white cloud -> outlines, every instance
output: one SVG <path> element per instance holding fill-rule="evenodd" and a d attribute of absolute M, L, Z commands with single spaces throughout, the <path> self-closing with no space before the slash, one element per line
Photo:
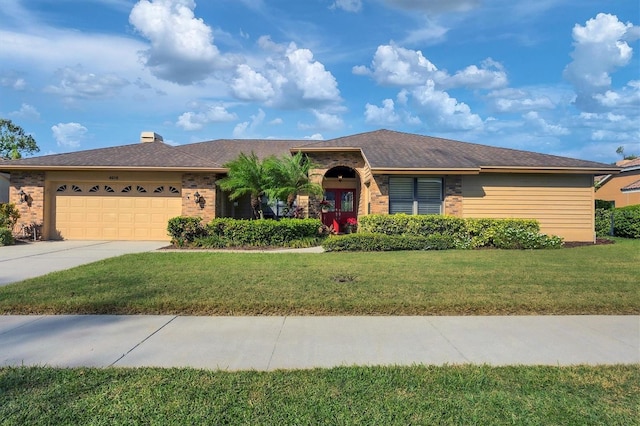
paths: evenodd
<path fill-rule="evenodd" d="M 236 70 L 236 76 L 231 84 L 232 92 L 238 99 L 264 102 L 265 106 L 285 108 L 307 107 L 316 109 L 324 105 L 335 104 L 341 101 L 337 81 L 331 72 L 327 71 L 322 63 L 315 60 L 312 52 L 308 49 L 298 48 L 294 42 L 286 46 L 274 44 L 268 37 L 261 37 L 259 44 L 270 55 L 265 61 L 261 69 L 257 70 L 246 64 L 238 66 Z"/>
<path fill-rule="evenodd" d="M 367 103 L 365 107 L 365 122 L 371 124 L 383 126 L 387 125 L 392 126 L 400 122 L 400 117 L 396 114 L 393 100 L 389 99 L 385 99 L 382 103 L 382 107 L 380 107 Z"/>
<path fill-rule="evenodd" d="M 470 107 L 463 102 L 458 102 L 456 98 L 452 98 L 446 91 L 435 90 L 435 84 L 432 80 L 428 80 L 424 86 L 414 88 L 411 93 L 417 108 L 424 123 L 435 128 L 447 130 L 478 130 L 482 128 L 483 124 L 482 119 L 476 114 L 472 113 Z"/>
<path fill-rule="evenodd" d="M 234 95 L 238 98 L 244 100 L 265 101 L 273 97 L 275 92 L 270 82 L 261 74 L 255 71 L 245 64 L 241 64 L 237 68 L 236 72 L 237 76 L 232 82 L 231 87 Z"/>
<path fill-rule="evenodd" d="M 266 116 L 265 112 L 261 109 L 259 109 L 258 113 L 250 117 L 252 121 L 247 121 L 240 123 L 236 125 L 233 131 L 233 137 L 240 139 L 245 138 L 249 138 L 253 137 L 254 133 L 258 126 L 262 124 Z"/>
<path fill-rule="evenodd" d="M 302 139 L 309 140 L 324 140 L 324 139 L 323 135 L 319 133 L 316 133 L 309 136 L 304 136 L 304 138 Z"/>
<path fill-rule="evenodd" d="M 508 79 L 503 67 L 500 63 L 488 58 L 483 61 L 480 66 L 471 65 L 453 75 L 449 75 L 446 71 L 440 70 L 418 50 L 405 49 L 394 44 L 378 46 L 373 59 L 369 68 L 361 65 L 352 68 L 352 73 L 356 75 L 370 75 L 379 85 L 398 86 L 405 87 L 423 85 L 429 80 L 433 81 L 438 89 L 445 89 L 463 87 L 471 89 L 484 89 L 489 90 L 504 87 L 508 84 Z"/>
<path fill-rule="evenodd" d="M 570 133 L 569 129 L 560 125 L 554 124 L 550 124 L 545 120 L 535 111 L 531 111 L 523 115 L 523 117 L 528 123 L 532 125 L 542 134 L 548 136 L 558 136 L 571 134 Z"/>
<path fill-rule="evenodd" d="M 16 75 L 15 73 L 8 73 L 0 77 L 0 86 L 12 88 L 13 90 L 20 91 L 24 90 L 26 88 L 27 84 L 25 79 Z"/>
<path fill-rule="evenodd" d="M 612 109 L 619 109 L 623 108 L 625 113 L 632 115 L 638 115 L 640 104 L 640 80 L 632 80 L 620 91 L 608 90 L 604 93 L 592 95 L 597 102 L 604 107 Z"/>
<path fill-rule="evenodd" d="M 627 65 L 632 57 L 632 49 L 627 42 L 638 38 L 638 27 L 634 27 L 631 23 L 623 23 L 614 15 L 600 13 L 595 18 L 588 20 L 584 26 L 577 24 L 573 28 L 574 49 L 571 55 L 573 61 L 567 65 L 564 71 L 564 77 L 574 86 L 577 96 L 575 103 L 578 108 L 587 111 L 597 111 L 601 105 L 594 99 L 594 95 L 603 94 L 612 86 L 611 73 L 619 68 Z"/>
<path fill-rule="evenodd" d="M 362 0 L 336 0 L 331 7 L 333 9 L 342 9 L 349 12 L 359 12 L 362 8 Z"/>
<path fill-rule="evenodd" d="M 371 74 L 378 84 L 396 86 L 410 86 L 423 84 L 438 71 L 436 66 L 423 56 L 422 52 L 403 48 L 392 44 L 393 45 L 380 45 L 377 49 L 371 64 L 371 68 L 367 68 L 363 66 L 354 67 L 353 71 L 359 75 Z"/>
<path fill-rule="evenodd" d="M 176 125 L 181 128 L 188 131 L 200 130 L 210 123 L 217 123 L 234 121 L 238 118 L 236 114 L 228 112 L 224 106 L 219 105 L 215 106 L 211 106 L 204 112 L 184 112 L 178 119 Z"/>
<path fill-rule="evenodd" d="M 316 119 L 315 123 L 309 124 L 299 123 L 297 128 L 304 130 L 322 130 L 335 131 L 344 128 L 344 122 L 341 117 L 335 114 L 328 113 L 316 110 L 312 110 L 313 113 Z"/>
<path fill-rule="evenodd" d="M 483 61 L 480 68 L 475 65 L 471 65 L 453 75 L 442 79 L 440 83 L 443 88 L 464 87 L 471 89 L 496 89 L 504 87 L 508 84 L 507 76 L 503 66 L 499 63 L 489 58 Z"/>
<path fill-rule="evenodd" d="M 59 123 L 51 127 L 54 139 L 56 140 L 58 146 L 73 148 L 79 147 L 88 130 L 87 128 L 78 123 L 71 122 L 69 123 Z"/>
<path fill-rule="evenodd" d="M 73 68 L 68 67 L 57 71 L 56 74 L 60 81 L 57 85 L 51 85 L 44 88 L 45 92 L 55 94 L 69 99 L 80 98 L 86 99 L 112 97 L 121 89 L 129 85 L 128 81 L 113 74 L 98 75 L 90 72 L 85 72 L 81 66 Z"/>
<path fill-rule="evenodd" d="M 214 70 L 229 69 L 235 66 L 239 59 L 222 55 L 214 44 L 213 32 L 209 26 L 205 24 L 203 20 L 195 17 L 194 10 L 196 5 L 194 0 L 140 0 L 132 9 L 128 20 L 137 30 L 141 34 L 151 42 L 151 47 L 143 53 L 145 63 L 154 75 L 160 78 L 185 85 L 206 79 Z"/>
<path fill-rule="evenodd" d="M 523 112 L 544 109 L 551 109 L 555 108 L 555 102 L 548 96 L 543 94 L 539 95 L 531 93 L 524 89 L 505 88 L 491 92 L 488 96 L 489 104 L 494 111 L 506 113 Z"/>
<path fill-rule="evenodd" d="M 22 102 L 20 110 L 11 112 L 10 111 L 9 116 L 21 119 L 36 120 L 40 120 L 40 114 L 34 106 Z"/>

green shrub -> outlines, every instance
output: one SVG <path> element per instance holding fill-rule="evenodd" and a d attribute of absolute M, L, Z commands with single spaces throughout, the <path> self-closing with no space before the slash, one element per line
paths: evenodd
<path fill-rule="evenodd" d="M 13 203 L 2 203 L 0 206 L 0 227 L 4 228 L 8 228 L 9 230 L 13 230 L 17 221 L 20 217 L 20 214 Z"/>
<path fill-rule="evenodd" d="M 497 231 L 493 239 L 494 241 L 493 246 L 500 249 L 543 249 L 560 248 L 563 244 L 562 238 L 555 236 L 549 236 L 520 228 L 505 228 Z"/>
<path fill-rule="evenodd" d="M 595 211 L 595 226 L 596 236 L 600 237 L 609 236 L 611 233 L 611 225 L 612 215 L 614 215 L 614 211 L 609 209 L 597 208 Z"/>
<path fill-rule="evenodd" d="M 12 232 L 9 228 L 4 227 L 0 227 L 0 246 L 14 245 L 15 241 L 13 237 Z"/>
<path fill-rule="evenodd" d="M 618 237 L 629 238 L 633 238 L 635 239 L 640 238 L 640 205 L 625 206 L 627 207 L 617 208 L 614 211 L 614 235 Z"/>
<path fill-rule="evenodd" d="M 389 251 L 412 250 L 443 250 L 450 249 L 455 247 L 455 242 L 453 238 L 449 236 L 438 234 L 434 234 L 427 236 L 403 235 L 392 235 L 368 233 L 360 233 L 332 236 L 324 241 L 322 245 L 325 251 Z"/>
<path fill-rule="evenodd" d="M 615 202 L 614 201 L 610 201 L 598 199 L 596 199 L 595 202 L 595 208 L 598 209 L 612 210 L 615 206 Z"/>
<path fill-rule="evenodd" d="M 640 205 L 631 205 L 611 210 L 601 209 L 596 209 L 595 214 L 595 221 L 596 235 L 601 237 L 610 235 L 612 222 L 613 220 L 613 235 L 625 238 L 640 238 Z"/>
<path fill-rule="evenodd" d="M 179 216 L 172 218 L 168 221 L 168 225 L 167 230 L 170 237 L 171 235 L 171 242 L 177 246 L 182 247 L 190 244 L 194 242 L 196 238 L 202 237 L 206 235 L 206 230 L 201 223 L 202 219 L 198 217 Z"/>
<path fill-rule="evenodd" d="M 220 238 L 226 242 L 226 246 L 291 246 L 312 245 L 318 242 L 324 236 L 319 233 L 322 226 L 320 219 L 284 219 L 277 221 L 268 219 L 250 220 L 241 220 L 226 218 L 219 218 L 211 221 L 207 226 L 208 235 Z"/>
<path fill-rule="evenodd" d="M 417 236 L 426 236 L 436 234 L 447 235 L 455 241 L 455 248 L 465 249 L 496 246 L 494 239 L 496 235 L 503 234 L 507 230 L 514 230 L 520 235 L 530 238 L 530 234 L 539 234 L 540 229 L 538 221 L 527 219 L 490 219 L 486 218 L 478 219 L 471 218 L 467 219 L 452 216 L 432 215 L 416 215 L 397 214 L 393 215 L 371 215 L 360 218 L 360 232 L 390 235 Z"/>

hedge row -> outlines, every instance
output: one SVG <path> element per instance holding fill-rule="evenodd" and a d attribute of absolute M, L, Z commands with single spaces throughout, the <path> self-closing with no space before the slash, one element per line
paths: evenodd
<path fill-rule="evenodd" d="M 444 235 L 437 233 L 426 235 L 400 235 L 394 234 L 390 235 L 378 233 L 359 233 L 329 237 L 323 244 L 323 248 L 327 251 L 379 251 L 468 249 L 478 247 L 472 245 L 472 240 L 460 235 L 456 236 Z M 563 243 L 562 238 L 555 236 L 549 236 L 521 228 L 506 228 L 495 231 L 491 239 L 492 243 L 486 246 L 502 249 L 549 249 L 562 247 Z"/>
<path fill-rule="evenodd" d="M 506 240 L 523 240 L 520 245 L 527 248 L 547 245 L 544 239 L 553 239 L 548 245 L 555 246 L 559 237 L 548 237 L 540 233 L 539 223 L 535 220 L 521 219 L 467 219 L 450 216 L 393 214 L 395 215 L 370 215 L 360 218 L 359 231 L 367 233 L 391 235 L 414 236 L 443 235 L 451 236 L 456 242 L 456 248 L 463 248 L 496 247 L 507 245 L 519 245 L 514 242 L 506 244 Z"/>
<path fill-rule="evenodd" d="M 215 248 L 230 247 L 264 247 L 268 246 L 289 247 L 301 247 L 319 244 L 326 236 L 322 232 L 322 225 L 319 219 L 282 219 L 277 221 L 269 219 L 251 220 L 244 220 L 225 218 L 214 219 L 205 226 L 200 218 L 180 216 L 170 219 L 168 225 L 168 232 L 174 245 L 181 247 L 190 246 Z"/>
<path fill-rule="evenodd" d="M 640 238 L 640 205 L 634 205 L 613 209 L 597 208 L 595 214 L 596 236 L 606 236 L 610 235 L 613 221 L 613 235 L 618 237 L 631 238 L 635 239 Z"/>

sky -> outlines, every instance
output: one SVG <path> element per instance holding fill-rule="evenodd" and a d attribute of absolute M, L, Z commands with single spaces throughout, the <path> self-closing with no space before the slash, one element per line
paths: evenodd
<path fill-rule="evenodd" d="M 142 131 L 156 131 L 168 144 L 177 145 L 216 139 L 328 139 L 381 129 L 386 129 L 610 163 L 622 158 L 615 150 L 622 146 L 626 155 L 640 155 L 640 5 L 637 0 L 123 0 L 2 0 L 0 11 L 0 117 L 12 120 L 35 138 L 43 155 L 137 143 Z"/>

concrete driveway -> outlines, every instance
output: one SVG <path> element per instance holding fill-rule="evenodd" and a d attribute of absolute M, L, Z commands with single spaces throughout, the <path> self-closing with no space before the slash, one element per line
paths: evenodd
<path fill-rule="evenodd" d="M 0 286 L 30 278 L 47 274 L 51 272 L 62 270 L 108 258 L 125 254 L 152 251 L 167 246 L 169 242 L 154 241 L 39 241 L 37 242 L 21 243 L 11 246 L 0 246 Z"/>

